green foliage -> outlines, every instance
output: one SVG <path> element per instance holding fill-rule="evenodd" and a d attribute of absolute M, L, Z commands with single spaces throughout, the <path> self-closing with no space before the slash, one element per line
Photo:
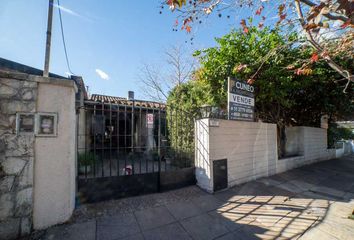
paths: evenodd
<path fill-rule="evenodd" d="M 190 81 L 186 83 L 176 86 L 171 92 L 167 100 L 167 104 L 175 109 L 188 113 L 192 118 L 195 117 L 199 110 L 199 107 L 205 104 L 212 104 L 214 101 L 214 96 L 212 93 L 210 86 L 202 81 Z"/>
<path fill-rule="evenodd" d="M 89 166 L 93 165 L 95 160 L 95 156 L 94 154 L 89 152 L 90 153 L 88 153 L 82 152 L 84 153 L 79 153 L 78 158 L 79 166 L 81 167 L 85 166 Z"/>
<path fill-rule="evenodd" d="M 332 148 L 334 147 L 336 142 L 340 140 L 345 140 L 354 139 L 354 134 L 351 129 L 345 128 L 341 128 L 335 123 L 334 123 L 329 124 L 327 139 L 328 137 L 328 147 Z"/>
<path fill-rule="evenodd" d="M 281 130 L 287 125 L 319 126 L 321 116 L 326 115 L 333 119 L 351 114 L 354 110 L 352 89 L 346 94 L 342 92 L 343 87 L 334 81 L 343 78 L 323 61 L 318 61 L 317 57 L 313 55 L 313 50 L 308 46 L 301 44 L 302 39 L 298 37 L 296 33 L 291 33 L 284 36 L 279 29 L 273 29 L 265 28 L 261 30 L 255 27 L 249 27 L 247 35 L 242 30 L 234 31 L 216 40 L 218 46 L 195 52 L 194 56 L 199 58 L 201 66 L 194 74 L 193 79 L 187 83 L 178 86 L 171 92 L 167 102 L 169 106 L 176 106 L 183 111 L 196 112 L 204 104 L 220 107 L 227 111 L 227 78 L 232 77 L 242 80 L 250 80 L 256 89 L 255 106 L 256 117 L 264 122 L 277 123 L 279 139 L 283 139 Z M 335 59 L 348 69 L 353 68 L 353 59 Z M 279 142 L 279 154 L 285 144 Z"/>
<path fill-rule="evenodd" d="M 184 159 L 193 154 L 194 144 L 194 119 L 198 117 L 199 113 L 199 106 L 206 103 L 210 103 L 213 101 L 208 97 L 213 96 L 207 91 L 210 91 L 207 85 L 204 85 L 200 82 L 194 81 L 190 81 L 186 83 L 176 86 L 171 92 L 167 100 L 168 109 L 167 110 L 167 117 L 170 146 L 172 147 L 174 152 Z"/>
<path fill-rule="evenodd" d="M 249 27 L 247 35 L 240 30 L 234 31 L 216 40 L 218 46 L 195 52 L 195 56 L 199 57 L 201 68 L 196 72 L 192 81 L 173 90 L 167 103 L 177 103 L 183 109 L 194 110 L 206 103 L 226 109 L 227 103 L 227 77 L 233 77 L 243 80 L 252 79 L 256 90 L 256 116 L 266 122 L 276 123 L 280 126 L 289 125 L 295 125 L 318 126 L 321 115 L 338 116 L 346 115 L 354 110 L 352 102 L 353 95 L 342 93 L 342 88 L 333 81 L 342 77 L 328 67 L 324 61 L 308 63 L 313 53 L 311 48 L 298 44 L 302 40 L 294 33 L 283 36 L 279 29 L 273 29 L 265 28 L 261 30 L 255 27 Z M 306 69 L 300 73 L 295 74 L 296 69 Z M 350 61 L 346 63 L 342 60 L 343 65 L 350 66 Z"/>
<path fill-rule="evenodd" d="M 283 100 L 283 93 L 275 93 L 276 87 L 286 89 L 289 81 L 288 74 L 284 75 L 286 71 L 285 67 L 289 64 L 290 60 L 286 55 L 280 53 L 288 53 L 283 49 L 291 50 L 290 46 L 285 46 L 285 41 L 276 29 L 272 31 L 266 28 L 262 30 L 252 27 L 246 35 L 240 31 L 233 31 L 223 37 L 215 40 L 219 46 L 204 50 L 200 55 L 200 59 L 203 70 L 200 77 L 211 87 L 214 98 L 214 104 L 225 108 L 227 104 L 227 83 L 226 79 L 229 77 L 234 77 L 242 80 L 246 80 L 250 78 L 255 78 L 251 76 L 258 71 L 262 64 L 261 72 L 258 72 L 257 79 L 264 79 L 263 82 L 256 83 L 256 87 L 261 88 L 263 92 L 267 92 L 268 98 L 270 95 L 272 101 L 276 101 Z M 257 94 L 260 101 L 266 96 Z M 291 104 L 288 99 L 282 104 Z M 268 84 L 270 80 L 275 83 Z M 280 76 L 276 80 L 274 76 Z M 239 66 L 244 66 L 241 70 Z M 283 84 L 276 84 L 280 82 Z"/>

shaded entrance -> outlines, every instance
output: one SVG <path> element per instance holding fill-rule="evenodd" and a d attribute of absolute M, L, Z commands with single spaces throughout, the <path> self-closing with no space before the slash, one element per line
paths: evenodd
<path fill-rule="evenodd" d="M 120 98 L 113 98 L 107 99 L 93 95 L 90 100 L 85 101 L 84 106 L 78 109 L 78 198 L 80 202 L 94 202 L 167 190 L 185 186 L 195 184 L 194 163 L 194 122 L 193 115 L 167 106 L 160 103 L 135 100 L 128 100 Z"/>

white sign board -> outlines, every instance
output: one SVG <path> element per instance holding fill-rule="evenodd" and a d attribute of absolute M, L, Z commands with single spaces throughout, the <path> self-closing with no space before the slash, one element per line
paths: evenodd
<path fill-rule="evenodd" d="M 254 98 L 251 98 L 249 97 L 236 94 L 230 93 L 229 96 L 229 101 L 232 102 L 236 103 L 237 104 L 243 105 L 250 106 L 254 107 Z"/>
<path fill-rule="evenodd" d="M 147 114 L 146 117 L 147 127 L 149 128 L 153 128 L 154 122 L 154 114 Z"/>

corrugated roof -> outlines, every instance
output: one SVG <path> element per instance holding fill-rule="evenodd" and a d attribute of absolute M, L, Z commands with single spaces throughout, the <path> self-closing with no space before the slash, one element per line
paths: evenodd
<path fill-rule="evenodd" d="M 138 107 L 157 108 L 164 108 L 167 106 L 163 103 L 160 103 L 151 101 L 137 100 L 131 101 L 133 100 L 127 100 L 126 98 L 120 97 L 111 96 L 96 94 L 92 94 L 89 100 L 91 101 L 105 103 L 110 103 L 117 104 L 125 106 L 132 106 L 134 101 L 134 105 Z"/>

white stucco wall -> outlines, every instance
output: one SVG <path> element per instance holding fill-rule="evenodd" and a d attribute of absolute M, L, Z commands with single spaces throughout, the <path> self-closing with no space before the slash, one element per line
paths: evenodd
<path fill-rule="evenodd" d="M 213 192 L 212 171 L 211 160 L 209 156 L 209 119 L 202 119 L 195 122 L 195 161 L 196 173 L 197 185 L 209 192 Z"/>
<path fill-rule="evenodd" d="M 336 157 L 335 153 L 335 149 L 327 149 L 327 129 L 310 127 L 298 126 L 300 127 L 292 127 L 287 129 L 285 133 L 292 133 L 289 137 L 287 136 L 287 144 L 288 145 L 292 144 L 291 139 L 298 139 L 299 156 L 281 159 L 278 160 L 277 165 L 277 173 L 283 172 L 294 168 L 309 164 L 320 161 L 327 160 L 331 159 Z M 292 148 L 291 146 L 288 148 Z"/>
<path fill-rule="evenodd" d="M 292 156 L 299 155 L 303 155 L 303 153 L 304 151 L 302 142 L 301 142 L 304 136 L 303 128 L 301 127 L 288 127 L 285 129 L 286 139 L 286 143 L 285 147 L 286 155 L 289 156 L 294 155 Z"/>
<path fill-rule="evenodd" d="M 75 89 L 73 85 L 67 84 L 62 84 L 40 83 L 38 87 L 38 91 L 37 112 L 54 112 L 58 114 L 57 137 L 36 137 L 35 144 L 34 183 L 34 198 L 33 221 L 35 229 L 41 229 L 56 224 L 61 223 L 69 219 L 74 208 L 75 202 L 75 147 L 76 125 L 75 121 L 76 117 L 75 112 Z"/>
<path fill-rule="evenodd" d="M 350 142 L 351 141 L 339 141 L 336 145 L 335 153 L 336 157 L 337 158 L 349 155 L 353 153 L 354 153 L 353 148 L 352 150 L 352 146 Z"/>
<path fill-rule="evenodd" d="M 298 152 L 301 156 L 297 156 L 283 159 L 278 159 L 277 152 L 277 142 L 276 125 L 258 122 L 246 122 L 222 120 L 217 120 L 220 126 L 210 126 L 210 119 L 197 120 L 195 127 L 196 131 L 195 138 L 196 146 L 195 159 L 197 184 L 202 188 L 210 192 L 213 192 L 213 161 L 226 158 L 228 166 L 228 185 L 229 187 L 262 177 L 271 175 L 289 170 L 304 165 L 316 162 L 335 158 L 335 149 L 327 149 L 327 133 L 326 129 L 307 127 L 295 127 L 291 129 L 287 129 L 290 139 L 288 149 L 294 152 Z"/>
<path fill-rule="evenodd" d="M 257 122 L 247 122 L 219 120 L 219 127 L 208 127 L 208 119 L 196 121 L 196 174 L 198 185 L 211 192 L 213 188 L 212 176 L 213 172 L 212 165 L 212 161 L 220 159 L 227 159 L 228 169 L 228 183 L 229 187 L 238 184 L 259 178 L 260 177 L 275 174 L 276 170 L 277 149 L 276 142 L 276 125 Z"/>
<path fill-rule="evenodd" d="M 229 186 L 231 186 L 259 178 L 260 177 L 275 174 L 277 154 L 276 139 L 276 125 L 258 122 L 247 122 L 220 120 L 220 126 L 210 128 L 210 137 L 209 141 L 210 145 L 210 158 L 214 160 L 226 158 L 228 159 L 228 180 Z"/>

